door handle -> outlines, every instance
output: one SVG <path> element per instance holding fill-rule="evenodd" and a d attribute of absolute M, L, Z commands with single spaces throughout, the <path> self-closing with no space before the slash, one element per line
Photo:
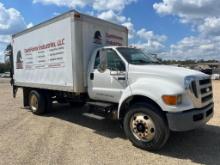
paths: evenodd
<path fill-rule="evenodd" d="M 90 73 L 90 80 L 94 80 L 94 73 Z"/>
<path fill-rule="evenodd" d="M 126 80 L 125 76 L 121 76 L 116 79 L 120 80 Z"/>

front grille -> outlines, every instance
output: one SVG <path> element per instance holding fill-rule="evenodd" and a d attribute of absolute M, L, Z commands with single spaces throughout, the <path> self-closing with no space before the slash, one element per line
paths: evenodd
<path fill-rule="evenodd" d="M 203 94 L 207 93 L 207 90 L 212 91 L 212 87 L 207 87 L 209 88 L 203 88 L 199 91 L 201 91 L 201 94 Z"/>
<path fill-rule="evenodd" d="M 196 107 L 202 107 L 207 105 L 213 102 L 213 93 L 212 82 L 210 78 L 208 77 L 206 78 L 196 78 L 195 80 L 191 81 L 190 90 L 190 94 L 192 98 L 193 103 L 195 106 Z"/>
<path fill-rule="evenodd" d="M 196 81 L 192 81 L 191 88 L 192 86 L 192 91 L 195 97 L 198 98 L 198 94 L 196 85 Z"/>
<path fill-rule="evenodd" d="M 202 79 L 204 80 L 199 80 L 200 85 L 210 84 L 211 83 L 211 79 Z"/>
<path fill-rule="evenodd" d="M 212 108 L 206 112 L 206 117 L 207 117 L 211 114 L 213 113 L 213 108 Z"/>
<path fill-rule="evenodd" d="M 206 103 L 213 99 L 213 94 L 212 89 L 213 91 L 212 87 L 211 80 L 210 78 L 206 78 L 206 79 L 199 80 L 199 85 L 198 90 L 199 88 L 198 92 L 199 90 L 201 97 L 201 103 Z"/>
<path fill-rule="evenodd" d="M 201 98 L 202 103 L 204 103 L 212 99 L 213 97 L 213 95 L 211 94 L 207 96 Z"/>

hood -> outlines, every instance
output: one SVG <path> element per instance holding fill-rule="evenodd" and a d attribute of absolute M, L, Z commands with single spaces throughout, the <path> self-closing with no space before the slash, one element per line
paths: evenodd
<path fill-rule="evenodd" d="M 129 74 L 130 74 L 134 75 L 132 77 L 140 78 L 140 76 L 142 77 L 146 77 L 163 78 L 172 81 L 174 81 L 183 82 L 184 78 L 188 76 L 204 77 L 208 77 L 209 76 L 201 72 L 193 70 L 180 67 L 165 65 L 129 65 Z"/>

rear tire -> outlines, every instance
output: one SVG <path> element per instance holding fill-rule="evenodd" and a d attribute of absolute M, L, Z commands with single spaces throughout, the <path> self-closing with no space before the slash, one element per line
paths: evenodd
<path fill-rule="evenodd" d="M 158 150 L 164 146 L 164 145 L 167 141 L 169 137 L 169 129 L 166 121 L 164 116 L 160 110 L 159 110 L 155 107 L 149 104 L 145 103 L 135 103 L 126 114 L 123 121 L 124 131 L 129 140 L 136 146 L 143 149 L 148 150 Z"/>
<path fill-rule="evenodd" d="M 30 109 L 34 114 L 39 115 L 43 114 L 45 112 L 46 108 L 46 104 L 45 97 L 42 92 L 36 91 L 37 90 L 32 90 L 29 95 L 29 101 Z"/>

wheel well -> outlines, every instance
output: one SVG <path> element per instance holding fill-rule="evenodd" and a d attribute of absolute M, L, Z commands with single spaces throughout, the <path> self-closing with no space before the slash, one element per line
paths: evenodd
<path fill-rule="evenodd" d="M 145 96 L 137 95 L 133 96 L 132 96 L 126 99 L 121 106 L 120 110 L 119 119 L 122 120 L 127 112 L 128 112 L 129 108 L 129 106 L 135 103 L 140 102 L 145 102 L 149 103 L 155 107 L 160 111 L 163 113 L 161 114 L 165 114 L 165 113 L 157 103 L 151 99 Z"/>

